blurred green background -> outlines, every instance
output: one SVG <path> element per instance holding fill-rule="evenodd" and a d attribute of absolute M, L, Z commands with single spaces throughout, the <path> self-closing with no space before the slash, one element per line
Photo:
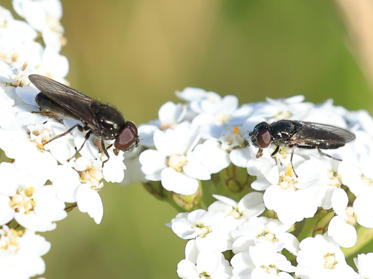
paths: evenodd
<path fill-rule="evenodd" d="M 266 97 L 278 98 L 303 93 L 308 101 L 321 102 L 333 97 L 336 104 L 352 109 L 372 109 L 373 99 L 371 89 L 349 48 L 347 33 L 334 2 L 322 0 L 305 1 L 199 0 L 178 1 L 172 0 L 147 1 L 137 0 L 76 1 L 62 1 L 64 10 L 63 22 L 68 42 L 62 53 L 69 58 L 71 68 L 68 79 L 73 87 L 99 99 L 115 105 L 129 119 L 139 124 L 156 118 L 158 109 L 165 101 L 176 100 L 174 92 L 189 85 L 215 91 L 222 94 L 236 94 L 242 103 L 262 100 Z M 58 230 L 44 234 L 52 244 L 52 248 L 45 258 L 47 266 L 45 277 L 50 279 L 85 278 L 176 278 L 176 265 L 184 256 L 185 241 L 178 239 L 165 225 L 177 213 L 174 209 L 150 196 L 140 185 L 122 186 L 108 183 L 101 193 L 105 210 L 102 225 L 97 225 L 86 215 L 74 210 L 68 218 L 58 223 Z"/>

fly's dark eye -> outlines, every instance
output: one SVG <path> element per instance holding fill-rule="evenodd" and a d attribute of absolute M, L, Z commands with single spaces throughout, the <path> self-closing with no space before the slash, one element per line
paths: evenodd
<path fill-rule="evenodd" d="M 122 150 L 125 151 L 129 149 L 133 144 L 137 144 L 138 140 L 138 132 L 136 127 L 134 123 L 130 122 L 127 122 L 126 125 L 120 133 L 117 138 L 114 144 L 116 149 Z"/>
<path fill-rule="evenodd" d="M 258 133 L 257 138 L 257 140 L 259 147 L 264 148 L 265 148 L 270 144 L 272 139 L 269 130 L 265 129 L 263 129 Z"/>

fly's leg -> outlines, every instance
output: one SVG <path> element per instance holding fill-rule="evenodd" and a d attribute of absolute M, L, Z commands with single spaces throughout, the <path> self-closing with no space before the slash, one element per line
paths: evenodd
<path fill-rule="evenodd" d="M 79 130 L 83 130 L 84 128 L 79 124 L 77 124 L 73 126 L 63 133 L 58 135 L 53 138 L 49 140 L 45 143 L 43 144 L 45 145 L 55 140 L 56 139 L 60 138 L 60 137 L 64 136 L 73 130 L 73 129 L 78 128 Z"/>
<path fill-rule="evenodd" d="M 291 154 L 290 162 L 292 169 L 293 172 L 296 177 L 298 178 L 298 176 L 296 172 L 295 173 L 295 169 L 293 163 L 293 159 L 294 151 L 295 147 L 293 146 Z"/>
<path fill-rule="evenodd" d="M 279 148 L 280 148 L 278 144 L 275 149 L 271 154 L 271 157 L 274 159 L 277 166 L 279 165 L 279 163 L 276 157 L 274 156 L 279 152 Z M 282 165 L 281 163 L 280 161 L 280 165 Z"/>
<path fill-rule="evenodd" d="M 263 149 L 261 148 L 259 148 L 257 154 L 256 153 L 256 158 L 260 158 L 263 154 Z"/>
<path fill-rule="evenodd" d="M 273 158 L 275 154 L 276 155 L 278 153 L 279 149 L 279 145 L 277 145 L 275 149 L 272 153 L 271 155 Z"/>
<path fill-rule="evenodd" d="M 110 157 L 104 144 L 104 142 L 102 138 L 101 141 L 101 147 L 104 153 L 107 157 L 107 158 L 106 160 L 102 162 L 102 168 L 106 162 L 110 159 Z"/>
<path fill-rule="evenodd" d="M 293 163 L 293 159 L 294 151 L 295 147 L 293 145 L 290 159 L 290 165 L 291 163 L 292 170 L 295 176 L 298 177 L 298 176 L 295 171 L 295 169 Z M 276 155 L 279 151 L 280 146 L 278 144 L 275 149 L 272 153 L 271 155 L 274 159 L 276 163 L 276 165 L 278 165 L 278 161 L 276 157 L 273 156 Z M 282 167 L 282 164 L 281 165 Z"/>
<path fill-rule="evenodd" d="M 338 161 L 342 161 L 342 159 L 334 157 L 324 152 L 319 148 L 317 148 L 318 152 L 322 155 L 326 156 L 330 158 Z"/>
<path fill-rule="evenodd" d="M 77 155 L 82 149 L 86 142 L 89 138 L 92 132 L 90 129 L 86 134 L 85 137 L 83 144 L 81 145 L 79 149 L 74 148 L 76 149 L 76 151 L 73 156 L 68 159 L 67 161 L 69 161 Z"/>

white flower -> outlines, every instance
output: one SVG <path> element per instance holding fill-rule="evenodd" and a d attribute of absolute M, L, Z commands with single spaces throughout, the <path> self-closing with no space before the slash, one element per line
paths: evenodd
<path fill-rule="evenodd" d="M 140 125 L 138 128 L 138 132 L 140 140 L 142 146 L 149 147 L 154 147 L 154 132 L 160 129 L 158 127 L 156 124 L 152 123 L 144 124 Z"/>
<path fill-rule="evenodd" d="M 264 217 L 259 217 L 257 218 L 251 218 L 239 225 L 236 229 L 231 232 L 234 241 L 232 245 L 232 249 L 234 253 L 244 252 L 246 250 L 251 246 L 256 245 L 266 245 L 270 246 L 277 251 L 282 251 L 284 248 L 296 256 L 299 248 L 299 244 L 297 238 L 287 231 L 291 228 L 290 227 L 281 223 L 277 220 Z"/>
<path fill-rule="evenodd" d="M 333 240 L 343 247 L 350 247 L 354 246 L 357 240 L 357 233 L 355 229 L 356 219 L 354 215 L 353 208 L 348 206 L 348 199 L 347 195 L 343 189 L 337 189 L 333 192 L 332 201 L 333 208 L 336 214 L 331 220 L 328 227 L 328 235 L 335 239 Z"/>
<path fill-rule="evenodd" d="M 196 239 L 199 246 L 205 250 L 212 250 L 222 252 L 231 249 L 232 239 L 229 233 L 233 230 L 242 222 L 254 216 L 257 216 L 264 211 L 264 207 L 262 198 L 262 194 L 254 192 L 248 194 L 237 203 L 230 199 L 223 196 L 214 195 L 218 200 L 209 206 L 208 211 L 200 209 L 195 210 L 189 213 L 180 213 L 172 220 L 170 225 L 175 234 L 184 239 Z"/>
<path fill-rule="evenodd" d="M 222 144 L 222 149 L 228 152 L 232 151 L 233 149 L 243 147 L 245 144 L 245 139 L 243 135 L 249 133 L 246 131 L 244 131 L 237 126 L 226 126 L 228 127 L 224 127 L 224 129 L 221 133 L 218 139 Z"/>
<path fill-rule="evenodd" d="M 312 106 L 312 107 L 303 118 L 306 121 L 328 124 L 343 128 L 346 128 L 346 122 L 343 118 L 343 117 L 346 113 L 346 109 L 339 107 L 333 105 L 333 100 L 330 99 L 328 100 L 322 104 L 317 106 Z"/>
<path fill-rule="evenodd" d="M 358 270 L 359 276 L 360 279 L 369 279 L 373 278 L 373 264 L 372 266 L 373 260 L 373 253 L 370 253 L 366 254 L 359 254 L 355 259 L 354 257 L 354 262 Z"/>
<path fill-rule="evenodd" d="M 76 202 L 80 211 L 89 214 L 89 216 L 93 218 L 95 222 L 99 224 L 101 222 L 103 215 L 103 207 L 101 199 L 98 192 L 103 186 L 101 181 L 102 177 L 101 167 L 96 165 L 91 165 L 90 161 L 83 157 L 80 157 L 76 160 L 74 169 L 66 165 L 62 165 L 58 166 L 51 180 L 57 189 L 57 194 L 59 199 L 65 202 L 72 203 Z"/>
<path fill-rule="evenodd" d="M 24 232 L 11 229 L 4 225 L 0 230 L 0 278 L 22 279 L 32 277 L 36 275 L 41 274 L 45 271 L 45 264 L 41 257 L 49 251 L 51 245 L 42 237 L 37 235 L 33 232 L 28 230 Z"/>
<path fill-rule="evenodd" d="M 3 195 L 1 199 L 1 208 L 3 208 L 0 219 L 5 220 L 2 224 L 14 218 L 19 224 L 28 229 L 35 231 L 42 231 L 53 230 L 56 226 L 55 221 L 58 221 L 66 217 L 65 206 L 63 202 L 57 198 L 57 188 L 53 185 L 44 185 L 40 182 L 38 176 L 34 177 L 25 173 L 20 169 L 15 168 L 12 164 L 2 163 L 2 165 L 6 165 L 1 169 L 8 168 L 13 174 L 17 172 L 17 176 L 11 178 L 16 181 L 16 188 L 13 181 L 10 186 L 14 189 L 11 194 L 9 191 L 8 195 Z"/>
<path fill-rule="evenodd" d="M 179 277 L 185 279 L 209 278 L 214 279 L 226 279 L 231 278 L 231 268 L 228 262 L 224 257 L 223 254 L 218 252 L 201 250 L 196 241 L 190 240 L 187 244 L 185 250 L 185 259 L 179 262 L 178 266 L 177 271 Z"/>
<path fill-rule="evenodd" d="M 178 213 L 175 218 L 172 219 L 170 225 L 175 234 L 184 239 L 192 239 L 200 236 L 202 237 L 209 233 L 211 229 L 209 228 L 208 223 L 204 225 L 204 220 L 210 222 L 212 215 L 207 215 L 207 211 L 202 209 L 198 209 L 188 213 Z"/>
<path fill-rule="evenodd" d="M 373 205 L 371 201 L 373 197 L 373 192 L 372 188 L 373 182 L 373 177 L 371 169 L 373 151 L 371 148 L 373 142 L 370 136 L 360 131 L 356 132 L 357 138 L 353 145 L 351 145 L 352 149 L 348 157 L 341 162 L 340 171 L 343 184 L 347 185 L 349 189 L 356 197 L 352 207 L 357 223 L 368 228 L 373 228 Z"/>
<path fill-rule="evenodd" d="M 122 182 L 123 185 L 132 184 L 130 183 L 144 182 L 146 181 L 144 173 L 141 170 L 141 165 L 139 159 L 140 148 L 137 148 L 131 151 L 127 151 L 125 156 L 124 163 L 126 167 L 126 174 L 123 181 Z"/>
<path fill-rule="evenodd" d="M 175 125 L 179 123 L 184 119 L 186 112 L 186 106 L 181 104 L 176 104 L 172 102 L 167 102 L 161 106 L 158 113 L 159 121 L 159 126 L 161 130 L 165 130 L 165 129 L 174 127 Z"/>
<path fill-rule="evenodd" d="M 91 186 L 86 184 L 82 184 L 77 190 L 76 196 L 77 200 L 77 204 L 80 211 L 82 212 L 86 212 L 90 215 L 98 225 L 101 221 L 103 216 L 103 207 L 101 199 L 97 191 L 91 188 Z"/>
<path fill-rule="evenodd" d="M 274 184 L 267 188 L 264 194 L 264 202 L 267 208 L 275 211 L 278 215 L 279 220 L 286 224 L 292 224 L 305 218 L 311 217 L 316 213 L 317 209 L 321 202 L 325 190 L 323 188 L 327 182 L 327 171 L 322 161 L 315 159 L 311 159 L 301 162 L 299 164 L 294 160 L 292 160 L 298 176 L 297 178 L 294 174 L 290 164 L 288 166 L 286 172 L 282 171 L 280 174 L 279 180 Z"/>
<path fill-rule="evenodd" d="M 185 116 L 187 112 L 187 107 L 183 104 L 176 104 L 172 102 L 167 102 L 161 106 L 158 113 L 158 119 L 151 122 L 147 124 L 143 124 L 138 127 L 139 138 L 141 139 L 141 144 L 150 147 L 154 146 L 153 135 L 156 130 L 164 130 L 175 127 L 178 124 L 185 120 Z"/>
<path fill-rule="evenodd" d="M 247 168 L 248 173 L 253 176 L 257 178 L 251 185 L 252 188 L 259 191 L 264 190 L 272 184 L 276 184 L 279 179 L 279 165 L 277 165 L 275 159 L 265 155 L 259 158 L 256 158 L 257 148 L 252 145 L 248 146 L 248 147 L 240 149 L 235 149 L 230 152 L 230 158 L 233 164 L 239 167 Z M 297 154 L 293 156 L 296 158 Z"/>
<path fill-rule="evenodd" d="M 327 237 L 321 235 L 317 235 L 314 237 L 309 237 L 303 240 L 300 244 L 300 250 L 297 257 L 298 265 L 296 271 L 296 275 L 303 279 L 336 278 L 358 278 L 357 275 L 351 267 L 347 265 L 343 252 L 333 240 Z"/>
<path fill-rule="evenodd" d="M 278 278 L 285 279 L 289 279 L 293 278 L 288 272 L 295 272 L 295 267 L 291 265 L 290 261 L 287 260 L 285 256 L 277 252 L 277 251 L 266 245 L 251 246 L 247 251 L 238 253 L 233 257 L 231 261 L 233 269 L 233 278 L 238 279 L 250 278 L 255 279 L 261 279 L 266 278 L 271 279 Z"/>
<path fill-rule="evenodd" d="M 373 142 L 371 137 L 365 133 L 361 131 L 356 131 L 356 140 L 350 145 L 351 151 L 345 156 L 344 160 L 340 164 L 340 171 L 343 183 L 349 188 L 352 193 L 358 197 L 364 195 L 369 194 L 369 192 L 373 192 L 371 185 L 373 185 L 373 177 L 370 166 L 373 162 L 372 156 L 373 152 L 371 146 Z"/>
<path fill-rule="evenodd" d="M 59 0 L 43 0 L 39 1 L 23 0 L 13 0 L 13 6 L 15 10 L 18 14 L 26 19 L 31 26 L 37 30 L 42 32 L 43 35 L 43 39 L 46 43 L 46 45 L 53 46 L 58 52 L 65 41 L 62 35 L 64 30 L 60 22 L 62 15 L 62 6 Z"/>
<path fill-rule="evenodd" d="M 41 69 L 49 75 L 56 77 L 63 77 L 67 75 L 69 68 L 69 63 L 66 57 L 62 55 L 59 54 L 56 50 L 51 47 L 47 45 L 43 53 L 42 60 L 42 62 L 43 68 Z"/>
<path fill-rule="evenodd" d="M 373 228 L 373 211 L 372 213 L 373 207 L 372 201 L 373 197 L 373 193 L 368 193 L 365 195 L 361 195 L 356 198 L 353 204 L 353 211 L 355 214 L 357 223 L 368 228 Z"/>
<path fill-rule="evenodd" d="M 187 114 L 190 118 L 194 118 L 197 115 L 203 111 L 205 106 L 207 107 L 212 104 L 219 102 L 221 99 L 221 95 L 220 97 L 217 93 L 210 91 L 206 91 L 202 89 L 198 88 L 188 87 L 184 89 L 184 90 L 176 92 L 176 94 L 179 98 L 188 102 L 188 110 Z"/>
<path fill-rule="evenodd" d="M 140 162 L 142 166 L 142 170 L 148 180 L 157 181 L 161 180 L 162 186 L 167 190 L 185 195 L 189 195 L 193 194 L 197 191 L 199 184 L 197 179 L 205 180 L 210 179 L 212 173 L 215 173 L 228 166 L 229 162 L 228 155 L 220 148 L 218 143 L 213 141 L 207 141 L 198 145 L 199 140 L 198 131 L 188 123 L 184 122 L 173 129 L 169 129 L 165 131 L 156 130 L 154 134 L 154 143 L 157 150 L 146 150 L 140 154 Z"/>
<path fill-rule="evenodd" d="M 227 123 L 232 117 L 232 115 L 238 106 L 238 98 L 232 95 L 228 95 L 221 98 L 218 94 L 217 98 L 213 99 L 208 98 L 201 100 L 198 104 L 198 109 L 196 106 L 195 108 L 200 114 L 194 118 L 193 122 L 202 124 L 213 123 Z"/>
<path fill-rule="evenodd" d="M 201 249 L 222 252 L 231 248 L 231 238 L 229 233 L 231 228 L 230 223 L 225 219 L 223 215 L 215 212 L 208 212 L 202 209 L 198 209 L 189 213 L 180 213 L 172 220 L 170 225 L 175 234 L 184 239 L 195 239 Z"/>
<path fill-rule="evenodd" d="M 56 186 L 57 190 L 57 195 L 59 199 L 65 202 L 71 203 L 76 202 L 76 192 L 81 183 L 79 173 L 74 169 L 67 165 L 59 165 L 54 172 L 53 176 L 51 178 L 52 183 Z"/>
<path fill-rule="evenodd" d="M 248 219 L 258 216 L 265 211 L 265 207 L 263 201 L 263 193 L 253 192 L 244 196 L 238 203 L 231 199 L 224 196 L 217 195 L 213 195 L 217 200 L 209 206 L 208 211 L 217 214 L 223 214 L 228 221 L 236 226 Z"/>
<path fill-rule="evenodd" d="M 372 135 L 373 137 L 373 120 L 372 118 L 367 111 L 363 110 L 358 110 L 360 111 L 346 111 L 344 115 L 344 117 L 349 124 L 350 122 L 350 126 L 355 127 L 358 132 L 360 130 L 367 134 L 371 138 Z"/>
<path fill-rule="evenodd" d="M 268 120 L 271 122 L 283 119 L 303 119 L 307 112 L 312 108 L 312 104 L 303 102 L 305 96 L 299 95 L 288 98 L 275 100 L 267 97 L 267 102 L 262 102 L 254 104 L 254 108 L 252 113 L 255 118 L 263 118 L 258 123 L 261 121 Z"/>
<path fill-rule="evenodd" d="M 57 136 L 65 132 L 68 128 L 61 123 L 53 119 L 35 114 L 31 114 L 32 118 L 28 120 L 34 120 L 27 126 L 27 130 L 30 135 L 30 141 L 34 142 L 38 148 L 42 149 L 49 151 L 54 158 L 61 164 L 67 164 L 69 159 L 75 154 L 75 150 L 73 142 L 73 138 L 70 133 L 54 140 L 53 139 Z M 24 117 L 29 117 L 30 113 L 25 113 Z M 52 141 L 46 144 L 49 140 L 53 140 Z"/>

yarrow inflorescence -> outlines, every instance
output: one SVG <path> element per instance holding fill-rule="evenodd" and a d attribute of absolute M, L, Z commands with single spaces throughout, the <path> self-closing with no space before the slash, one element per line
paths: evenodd
<path fill-rule="evenodd" d="M 103 181 L 120 182 L 124 179 L 124 153 L 120 151 L 117 157 L 112 148 L 107 149 L 112 159 L 102 167 L 102 163 L 106 158 L 97 147 L 95 141 L 89 141 L 77 155 L 70 160 L 84 140 L 84 133 L 78 130 L 48 143 L 49 140 L 73 126 L 77 121 L 62 116 L 41 114 L 34 98 L 39 92 L 30 82 L 28 76 L 35 73 L 50 77 L 56 80 L 66 83 L 65 78 L 69 68 L 68 59 L 59 53 L 66 41 L 62 34 L 64 30 L 60 22 L 62 14 L 62 6 L 59 0 L 43 1 L 13 0 L 13 8 L 25 21 L 15 19 L 8 10 L 0 6 L 0 140 L 1 155 L 0 172 L 3 181 L 0 187 L 0 236 L 1 278 L 28 278 L 44 272 L 46 266 L 41 258 L 50 248 L 50 244 L 36 233 L 56 229 L 56 222 L 65 218 L 69 210 L 75 207 L 91 216 L 96 223 L 100 223 L 103 215 L 103 207 L 99 192 L 103 185 Z"/>
<path fill-rule="evenodd" d="M 167 102 L 159 110 L 158 119 L 139 126 L 140 145 L 129 152 L 115 152 L 110 140 L 106 142 L 110 160 L 102 164 L 107 158 L 100 150 L 95 139 L 88 140 L 78 155 L 73 156 L 85 139 L 85 133 L 76 129 L 54 141 L 49 141 L 75 125 L 77 121 L 64 116 L 40 113 L 34 97 L 40 92 L 28 80 L 29 74 L 39 74 L 64 83 L 69 68 L 67 59 L 59 53 L 65 42 L 61 23 L 62 7 L 58 0 L 45 1 L 13 0 L 14 9 L 25 21 L 15 19 L 8 10 L 0 7 L 0 43 L 0 60 L 0 146 L 1 152 L 0 175 L 3 179 L 0 191 L 0 278 L 28 278 L 45 272 L 45 265 L 42 257 L 50 248 L 50 244 L 37 233 L 56 229 L 56 222 L 65 218 L 70 210 L 76 207 L 100 223 L 103 216 L 103 206 L 99 193 L 104 185 L 103 181 L 128 183 L 141 182 L 152 195 L 167 202 L 181 212 L 167 224 L 177 236 L 187 241 L 184 259 L 179 262 L 177 272 L 180 278 L 319 278 L 373 278 L 373 253 L 358 254 L 372 236 L 373 220 L 373 118 L 365 111 L 351 112 L 328 101 L 318 105 L 305 101 L 303 96 L 239 105 L 238 98 L 232 95 L 222 96 L 216 93 L 196 88 L 187 88 L 176 93 L 181 103 Z M 323 123 L 346 129 L 355 135 L 356 139 L 342 147 L 324 151 L 329 155 L 343 160 L 334 160 L 313 149 L 296 148 L 291 161 L 292 149 L 285 144 L 280 145 L 277 153 L 273 154 L 276 146 L 271 144 L 257 157 L 258 149 L 248 136 L 259 122 L 272 123 L 283 119 Z"/>
<path fill-rule="evenodd" d="M 371 268 L 366 265 L 353 269 L 346 261 L 346 257 L 352 254 L 342 248 L 360 247 L 358 232 L 371 229 L 373 218 L 371 207 L 373 199 L 371 161 L 373 153 L 373 120 L 366 111 L 351 112 L 328 101 L 320 105 L 305 102 L 303 95 L 279 100 L 268 99 L 264 102 L 239 105 L 236 96 L 223 96 L 196 88 L 187 88 L 176 94 L 185 102 L 179 103 L 167 103 L 159 109 L 159 119 L 139 127 L 140 137 L 145 139 L 139 157 L 144 183 L 151 193 L 158 192 L 158 197 L 174 201 L 175 206 L 192 212 L 180 213 L 168 224 L 177 236 L 187 240 L 185 259 L 179 263 L 177 273 L 182 278 L 323 278 L 333 276 L 340 278 L 360 278 L 359 271 Z M 248 134 L 262 121 L 272 123 L 281 119 L 287 119 L 328 124 L 345 129 L 356 135 L 356 139 L 342 147 L 325 151 L 330 157 L 313 149 L 290 148 L 285 144 L 281 145 L 278 153 L 272 156 L 276 146 L 272 145 L 262 151 L 263 155 L 258 159 L 256 146 L 252 142 Z M 364 258 L 361 254 L 354 262 Z M 236 203 L 232 198 L 241 200 Z M 213 202 L 211 196 L 218 200 Z M 294 150 L 292 163 L 291 154 Z"/>

